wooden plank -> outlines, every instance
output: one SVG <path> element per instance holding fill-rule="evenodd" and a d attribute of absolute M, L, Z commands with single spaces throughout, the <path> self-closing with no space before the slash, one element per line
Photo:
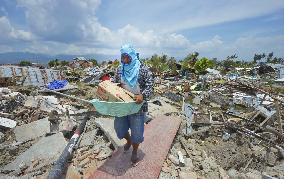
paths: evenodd
<path fill-rule="evenodd" d="M 124 153 L 123 151 L 123 147 L 119 148 L 107 161 L 92 174 L 87 176 L 91 179 L 116 179 L 125 178 L 129 179 L 133 178 L 138 179 L 155 179 L 159 176 L 164 160 L 165 160 L 172 143 L 180 124 L 181 120 L 180 118 L 176 118 L 163 116 L 152 119 L 154 120 L 145 126 L 145 133 L 144 142 L 140 145 L 140 149 L 138 151 L 138 157 L 143 158 L 136 167 L 132 166 L 130 161 L 131 155 L 131 151 Z"/>

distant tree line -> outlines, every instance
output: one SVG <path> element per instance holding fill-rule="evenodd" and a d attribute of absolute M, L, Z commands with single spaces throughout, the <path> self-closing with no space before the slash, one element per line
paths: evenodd
<path fill-rule="evenodd" d="M 160 55 L 154 54 L 149 58 L 141 59 L 145 64 L 149 66 L 155 75 L 160 75 L 165 72 L 169 73 L 173 75 L 178 75 L 178 67 L 184 71 L 190 71 L 194 73 L 201 74 L 205 72 L 207 68 L 211 68 L 215 67 L 227 71 L 237 67 L 247 68 L 252 67 L 258 62 L 277 63 L 284 64 L 284 59 L 274 56 L 273 51 L 267 54 L 263 53 L 255 54 L 251 61 L 245 61 L 238 58 L 237 54 L 230 55 L 225 58 L 227 59 L 222 60 L 218 60 L 215 58 L 210 59 L 205 57 L 199 57 L 199 52 L 194 52 L 189 54 L 183 59 L 179 61 L 173 57 L 170 57 L 164 54 Z M 120 60 L 108 61 L 102 61 L 100 64 L 96 59 L 92 58 L 87 61 L 92 62 L 93 66 L 107 66 L 113 68 L 117 68 L 120 64 Z M 49 61 L 48 64 L 49 67 L 60 67 L 68 65 L 70 61 L 55 59 Z M 29 60 L 24 60 L 19 63 L 20 66 L 31 66 L 32 64 Z"/>
<path fill-rule="evenodd" d="M 273 52 L 271 52 L 266 55 L 265 53 L 259 54 L 255 54 L 253 60 L 256 64 L 258 61 L 262 61 L 263 60 L 268 63 L 279 63 L 284 64 L 284 59 L 282 58 L 274 57 L 274 56 Z"/>
<path fill-rule="evenodd" d="M 69 62 L 65 60 L 54 59 L 56 60 L 51 60 L 48 62 L 48 66 L 50 67 L 54 67 L 65 66 L 69 64 Z"/>
<path fill-rule="evenodd" d="M 22 66 L 31 66 L 33 64 L 31 62 L 27 60 L 22 60 L 24 61 L 20 61 L 19 65 Z"/>

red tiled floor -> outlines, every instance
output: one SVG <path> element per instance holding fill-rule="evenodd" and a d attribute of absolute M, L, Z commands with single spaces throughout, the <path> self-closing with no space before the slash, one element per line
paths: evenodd
<path fill-rule="evenodd" d="M 88 178 L 91 179 L 104 179 L 125 178 L 129 179 L 130 178 L 153 179 L 158 178 L 161 169 L 164 161 L 171 146 L 172 142 L 179 127 L 181 120 L 178 118 L 163 116 L 156 118 L 147 125 L 145 126 L 144 141 L 140 146 L 140 150 L 138 152 L 139 157 L 142 159 L 136 167 L 132 167 L 130 162 L 131 154 L 131 150 L 126 153 L 123 153 L 123 148 L 119 148 L 116 152 L 114 152 L 113 156 L 109 159 Z"/>

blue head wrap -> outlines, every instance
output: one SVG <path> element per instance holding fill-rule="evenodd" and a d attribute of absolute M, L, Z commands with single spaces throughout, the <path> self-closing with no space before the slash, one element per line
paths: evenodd
<path fill-rule="evenodd" d="M 133 88 L 137 83 L 138 79 L 138 76 L 141 64 L 133 47 L 130 44 L 126 44 L 122 46 L 120 52 L 125 55 L 126 53 L 131 59 L 129 64 L 124 64 L 122 63 L 120 67 L 121 69 L 121 77 L 124 81 L 128 83 L 129 86 Z"/>

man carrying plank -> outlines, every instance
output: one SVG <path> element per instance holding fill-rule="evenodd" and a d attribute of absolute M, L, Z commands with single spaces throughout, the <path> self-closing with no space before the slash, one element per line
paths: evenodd
<path fill-rule="evenodd" d="M 132 145 L 133 149 L 131 159 L 133 164 L 137 163 L 139 159 L 137 155 L 137 151 L 140 143 L 142 143 L 144 139 L 144 122 L 148 109 L 148 105 L 146 101 L 153 93 L 153 79 L 151 71 L 138 59 L 138 56 L 132 46 L 128 44 L 122 46 L 121 50 L 121 64 L 117 71 L 116 77 L 115 79 L 118 84 L 119 82 L 121 87 L 134 94 L 134 100 L 139 104 L 144 102 L 139 112 L 135 114 L 128 115 L 123 117 L 115 117 L 114 126 L 117 135 L 119 139 L 125 138 L 127 142 L 124 146 L 124 151 L 128 151 Z M 131 131 L 131 136 L 128 132 L 129 128 Z"/>

